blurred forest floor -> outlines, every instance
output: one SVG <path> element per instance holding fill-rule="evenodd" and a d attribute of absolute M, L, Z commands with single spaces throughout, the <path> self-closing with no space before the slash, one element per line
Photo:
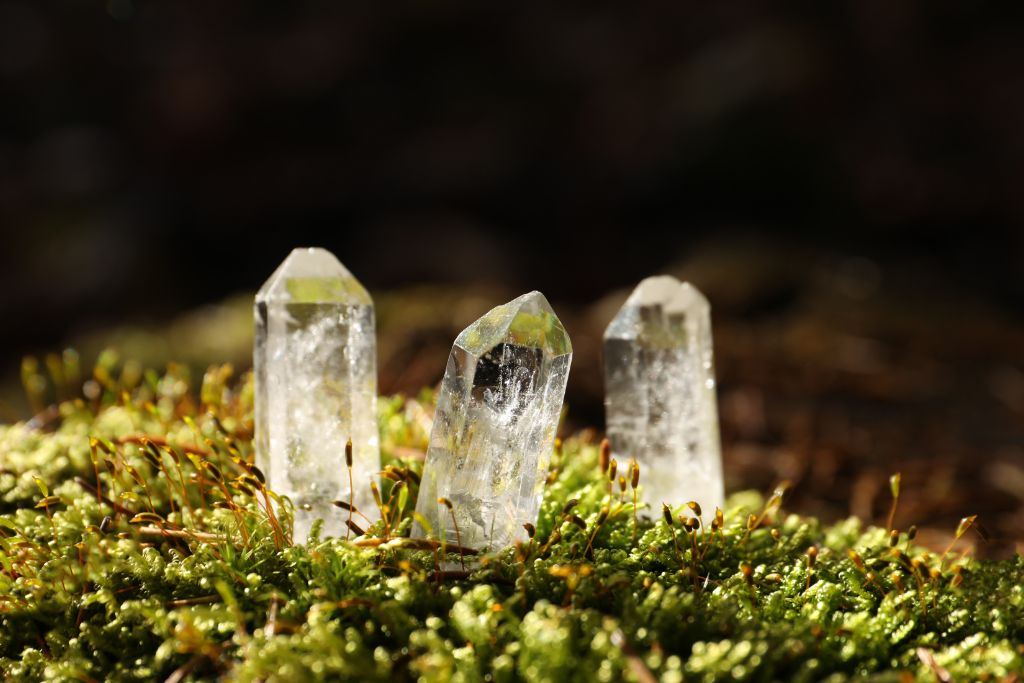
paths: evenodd
<path fill-rule="evenodd" d="M 935 269 L 911 263 L 885 264 L 842 256 L 757 245 L 742 247 L 708 244 L 668 271 L 699 285 L 712 303 L 727 490 L 754 488 L 765 491 L 784 478 L 794 484 L 787 508 L 831 521 L 850 514 L 884 525 L 890 504 L 889 475 L 903 473 L 897 527 L 919 526 L 922 543 L 942 548 L 962 516 L 977 513 L 990 539 L 977 541 L 975 552 L 979 557 L 1002 557 L 1024 548 L 1024 323 L 990 302 L 952 287 Z M 412 394 L 440 380 L 454 336 L 490 307 L 522 293 L 491 286 L 473 288 L 434 285 L 374 293 L 378 316 L 380 392 Z M 191 365 L 197 378 L 208 364 L 230 362 L 241 372 L 251 365 L 252 293 L 243 294 L 183 315 L 169 323 L 104 329 L 68 341 L 81 351 L 86 368 L 104 346 L 116 347 L 124 358 L 160 368 L 170 359 Z M 549 293 L 573 340 L 575 354 L 568 393 L 570 430 L 603 428 L 600 341 L 603 330 L 629 292 L 622 289 L 586 306 L 566 305 Z M 0 421 L 11 421 L 27 415 L 13 368 L 5 368 L 0 393 Z"/>

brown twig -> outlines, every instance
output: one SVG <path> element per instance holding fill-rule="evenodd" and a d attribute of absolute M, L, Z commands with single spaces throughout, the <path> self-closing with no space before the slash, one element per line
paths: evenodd
<path fill-rule="evenodd" d="M 95 486 L 83 478 L 76 476 L 74 480 L 81 487 L 92 494 L 97 496 L 99 500 L 108 505 L 117 512 L 130 517 L 135 513 L 114 501 L 105 495 Z"/>
<path fill-rule="evenodd" d="M 228 539 L 224 536 L 205 532 L 176 529 L 169 529 L 151 526 L 138 527 L 139 532 L 144 535 L 153 536 L 169 537 L 190 540 L 197 540 L 207 542 L 222 542 Z"/>
<path fill-rule="evenodd" d="M 167 608 L 176 608 L 189 606 L 193 605 L 210 604 L 216 603 L 221 601 L 221 597 L 218 595 L 208 595 L 206 596 L 200 596 L 192 598 L 178 599 L 165 602 L 164 605 Z"/>
<path fill-rule="evenodd" d="M 352 544 L 358 547 L 378 547 L 385 544 L 402 549 L 417 550 L 438 550 L 443 553 L 456 552 L 466 555 L 478 555 L 480 550 L 449 543 L 444 543 L 430 539 L 418 539 L 408 538 L 394 539 L 370 538 L 353 541 Z"/>
<path fill-rule="evenodd" d="M 194 656 L 186 663 L 174 671 L 165 681 L 165 683 L 179 683 L 187 678 L 199 665 L 204 659 L 208 659 L 208 655 L 200 653 Z"/>

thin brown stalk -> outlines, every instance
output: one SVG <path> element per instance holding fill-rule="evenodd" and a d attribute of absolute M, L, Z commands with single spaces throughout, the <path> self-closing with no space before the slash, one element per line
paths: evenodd
<path fill-rule="evenodd" d="M 178 599 L 165 602 L 164 606 L 171 609 L 195 605 L 208 604 L 213 604 L 221 601 L 221 597 L 218 595 L 208 595 L 191 598 Z"/>
<path fill-rule="evenodd" d="M 346 536 L 346 540 L 350 540 L 352 518 L 354 506 L 353 454 L 353 444 L 351 438 L 347 440 L 345 451 L 346 464 L 348 476 L 350 492 L 349 499 L 349 512 Z"/>
<path fill-rule="evenodd" d="M 438 503 L 446 506 L 451 517 L 456 534 L 456 539 L 458 546 L 460 549 L 460 560 L 463 570 L 465 570 L 465 558 L 464 554 L 461 550 L 462 544 L 461 539 L 461 535 L 456 516 L 454 512 L 453 505 L 449 499 L 443 497 L 438 499 Z"/>
<path fill-rule="evenodd" d="M 139 534 L 150 536 L 169 537 L 187 540 L 195 540 L 207 542 L 223 542 L 228 541 L 226 537 L 222 535 L 199 531 L 179 529 L 171 529 L 152 526 L 143 526 L 138 528 Z"/>
<path fill-rule="evenodd" d="M 112 508 L 116 512 L 130 517 L 134 515 L 134 512 L 116 502 L 104 495 L 98 487 L 94 487 L 91 483 L 80 477 L 75 477 L 74 480 L 81 488 L 96 495 L 98 499 Z"/>

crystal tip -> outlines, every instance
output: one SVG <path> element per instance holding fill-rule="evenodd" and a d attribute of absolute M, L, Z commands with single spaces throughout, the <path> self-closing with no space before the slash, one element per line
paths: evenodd
<path fill-rule="evenodd" d="M 697 308 L 705 308 L 709 307 L 707 300 L 697 288 L 688 282 L 683 282 L 670 275 L 657 275 L 643 279 L 630 296 L 627 303 L 631 305 L 642 306 L 657 304 L 661 305 L 666 312 L 683 312 Z"/>
<path fill-rule="evenodd" d="M 257 292 L 257 300 L 277 300 L 294 303 L 332 302 L 358 304 L 372 304 L 369 294 L 344 265 L 329 250 L 319 247 L 300 247 L 294 249 Z"/>
<path fill-rule="evenodd" d="M 456 345 L 476 354 L 484 354 L 499 343 L 510 343 L 540 347 L 555 356 L 572 353 L 571 341 L 561 322 L 543 294 L 538 291 L 531 291 L 507 303 L 492 309 L 463 331 L 456 340 Z"/>

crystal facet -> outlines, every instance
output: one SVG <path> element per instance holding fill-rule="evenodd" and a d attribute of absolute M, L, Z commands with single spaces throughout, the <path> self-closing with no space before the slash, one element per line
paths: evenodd
<path fill-rule="evenodd" d="M 345 531 L 345 516 L 331 504 L 334 499 L 351 500 L 345 450 L 347 439 L 353 442 L 354 505 L 371 519 L 376 508 L 369 485 L 380 468 L 379 441 L 376 411 L 376 349 L 374 305 L 366 290 L 330 252 L 319 248 L 294 249 L 257 293 L 254 308 L 256 335 L 254 348 L 256 447 L 256 462 L 275 491 L 290 498 L 295 508 L 294 541 L 305 542 L 314 519 L 324 519 L 323 535 L 339 536 Z"/>
<path fill-rule="evenodd" d="M 440 391 L 416 511 L 429 524 L 429 530 L 417 521 L 412 532 L 414 537 L 432 536 L 478 549 L 503 547 L 525 537 L 523 523 L 535 523 L 561 411 L 572 355 L 571 343 L 561 323 L 542 294 L 533 291 L 488 312 L 459 335 L 452 348 Z M 442 497 L 451 503 L 451 509 L 438 502 Z"/>
<path fill-rule="evenodd" d="M 670 276 L 649 277 L 639 284 L 605 331 L 604 346 L 606 426 L 613 453 L 621 464 L 633 457 L 640 464 L 643 499 L 657 511 L 663 502 L 675 506 L 694 500 L 700 504 L 705 521 L 724 500 L 709 304 L 697 289 Z"/>

